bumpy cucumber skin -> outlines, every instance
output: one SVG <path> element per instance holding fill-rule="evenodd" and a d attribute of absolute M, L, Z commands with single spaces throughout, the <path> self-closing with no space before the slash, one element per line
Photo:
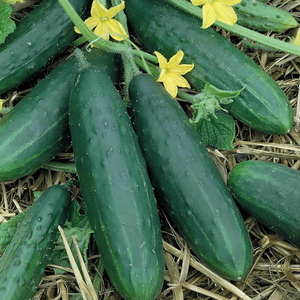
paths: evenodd
<path fill-rule="evenodd" d="M 124 298 L 129 300 L 142 300 L 155 299 L 161 291 L 164 273 L 164 263 L 161 232 L 156 203 L 151 184 L 146 169 L 146 165 L 125 107 L 117 91 L 109 78 L 95 69 L 89 68 L 82 71 L 71 96 L 70 105 L 70 125 L 76 166 L 80 185 L 90 222 L 95 234 L 95 238 L 106 269 L 113 285 Z"/>
<path fill-rule="evenodd" d="M 45 268 L 49 260 L 59 233 L 57 226 L 63 225 L 68 215 L 71 197 L 67 189 L 61 186 L 52 186 L 46 189 L 37 201 L 28 211 L 12 240 L 6 249 L 0 261 L 0 291 L 1 299 L 10 300 L 30 300 L 35 294 L 36 290 Z"/>
<path fill-rule="evenodd" d="M 300 204 L 299 200 L 300 190 L 300 175 L 299 171 L 290 168 L 286 166 L 270 162 L 254 161 L 245 161 L 237 165 L 233 168 L 229 177 L 228 184 L 235 198 L 242 208 L 272 230 L 296 245 L 300 247 L 300 222 L 299 218 Z"/>
<path fill-rule="evenodd" d="M 233 6 L 238 18 L 237 23 L 245 27 L 251 28 L 263 32 L 271 30 L 280 33 L 292 28 L 297 27 L 298 23 L 292 15 L 288 12 L 271 5 L 268 5 L 258 0 L 242 0 L 241 2 Z"/>
<path fill-rule="evenodd" d="M 7 37 L 5 43 L 0 46 L 0 94 L 11 89 L 16 87 L 21 83 L 28 79 L 35 73 L 39 71 L 67 48 L 75 37 L 74 25 L 57 0 L 45 0 L 38 6 L 27 16 L 19 22 L 15 31 Z M 81 16 L 91 1 L 89 0 L 71 0 L 70 2 Z"/>
<path fill-rule="evenodd" d="M 293 110 L 286 96 L 273 79 L 266 74 L 252 59 L 248 57 L 225 38 L 211 28 L 201 29 L 202 21 L 177 9 L 163 0 L 127 0 L 125 9 L 129 21 L 139 40 L 151 51 L 159 51 L 168 59 L 181 49 L 185 53 L 182 63 L 195 64 L 194 69 L 185 76 L 193 87 L 198 90 L 202 90 L 207 81 L 220 89 L 229 90 L 244 89 L 239 96 L 235 98 L 233 103 L 224 106 L 233 116 L 250 127 L 267 134 L 285 134 L 291 129 L 293 122 Z"/>
<path fill-rule="evenodd" d="M 76 75 L 80 68 L 75 57 L 72 57 L 60 65 L 54 70 L 44 79 L 39 82 L 27 96 L 23 99 L 7 114 L 0 121 L 0 180 L 12 180 L 30 174 L 39 168 L 42 164 L 47 162 L 70 145 L 70 137 L 68 116 L 69 112 L 69 99 Z M 105 52 L 99 49 L 93 49 L 90 53 L 85 52 L 86 59 L 100 68 L 103 72 L 107 72 L 115 81 L 118 77 L 118 66 L 119 60 L 118 56 Z"/>
<path fill-rule="evenodd" d="M 213 270 L 227 279 L 238 280 L 245 278 L 251 266 L 253 251 L 249 236 L 237 207 L 221 176 L 199 136 L 178 103 L 149 75 L 144 74 L 136 77 L 130 82 L 129 91 L 131 100 L 130 111 L 134 128 L 138 137 L 148 168 L 149 175 L 159 199 L 164 206 L 178 228 L 180 232 L 196 255 L 200 258 Z"/>

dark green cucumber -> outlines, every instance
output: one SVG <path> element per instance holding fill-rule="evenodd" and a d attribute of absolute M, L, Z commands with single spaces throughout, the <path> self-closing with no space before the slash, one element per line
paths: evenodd
<path fill-rule="evenodd" d="M 233 6 L 238 18 L 237 23 L 243 26 L 263 32 L 272 30 L 272 31 L 281 33 L 287 30 L 298 26 L 298 23 L 291 13 L 271 5 L 266 4 L 258 0 L 242 0 L 241 2 Z"/>
<path fill-rule="evenodd" d="M 82 71 L 78 78 L 70 100 L 70 125 L 76 166 L 79 178 L 79 182 L 87 212 L 104 265 L 113 284 L 123 298 L 133 300 L 142 300 L 155 299 L 161 291 L 164 273 L 164 263 L 161 232 L 156 203 L 150 181 L 146 169 L 146 165 L 125 107 L 116 89 L 111 81 L 106 75 L 91 67 Z"/>
<path fill-rule="evenodd" d="M 38 200 L 29 209 L 19 227 L 11 242 L 7 247 L 0 261 L 0 291 L 1 299 L 10 300 L 28 300 L 33 298 L 45 268 L 49 261 L 59 233 L 57 226 L 63 225 L 68 215 L 71 197 L 67 189 L 61 186 L 52 186 L 45 190 Z"/>
<path fill-rule="evenodd" d="M 225 38 L 211 28 L 201 29 L 202 21 L 180 10 L 169 4 L 164 0 L 127 0 L 125 9 L 130 23 L 138 38 L 150 51 L 159 51 L 168 59 L 181 49 L 184 53 L 183 63 L 194 64 L 194 69 L 185 76 L 193 87 L 200 91 L 204 86 L 208 82 L 220 89 L 233 91 L 243 89 L 239 96 L 234 99 L 233 103 L 224 106 L 232 115 L 253 129 L 269 134 L 285 134 L 291 129 L 293 122 L 293 110 L 286 96 L 273 79 L 266 74 L 254 61 L 239 50 Z"/>
<path fill-rule="evenodd" d="M 259 161 L 245 161 L 235 166 L 230 173 L 228 184 L 235 198 L 242 208 L 276 233 L 280 235 L 296 245 L 300 247 L 300 218 L 299 220 L 300 204 L 299 198 L 300 192 L 300 172 L 289 167 L 275 163 Z"/>
<path fill-rule="evenodd" d="M 5 43 L 0 46 L 0 94 L 11 89 L 16 87 L 21 83 L 29 79 L 35 73 L 39 71 L 67 48 L 75 37 L 74 25 L 57 0 L 45 0 L 23 19 L 19 22 L 15 31 L 7 37 Z M 91 0 L 71 0 L 70 2 L 81 16 L 88 6 Z"/>
<path fill-rule="evenodd" d="M 177 102 L 149 75 L 143 74 L 134 78 L 129 85 L 129 91 L 131 100 L 130 113 L 148 168 L 149 175 L 159 199 L 185 239 L 195 254 L 213 270 L 223 277 L 234 280 L 240 280 L 245 278 L 251 266 L 253 253 L 252 247 L 249 236 L 239 211 L 216 166 L 194 128 Z"/>
<path fill-rule="evenodd" d="M 25 98 L 20 101 L 15 107 L 0 120 L 0 180 L 12 180 L 30 174 L 39 168 L 42 164 L 47 162 L 70 145 L 70 136 L 68 120 L 69 99 L 76 75 L 79 70 L 77 59 L 73 57 L 60 65 L 54 70 L 44 79 L 39 82 Z M 119 58 L 111 54 L 95 48 L 90 52 L 85 54 L 88 60 L 99 66 L 102 72 L 108 72 L 114 81 L 117 77 L 118 71 L 117 63 Z"/>

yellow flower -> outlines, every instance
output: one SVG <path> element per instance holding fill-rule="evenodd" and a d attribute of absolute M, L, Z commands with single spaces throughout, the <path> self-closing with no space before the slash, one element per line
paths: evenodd
<path fill-rule="evenodd" d="M 185 74 L 193 69 L 194 65 L 190 65 L 186 64 L 179 65 L 183 57 L 184 53 L 180 50 L 174 56 L 170 58 L 169 63 L 163 55 L 156 51 L 154 53 L 157 57 L 161 71 L 160 75 L 157 81 L 163 83 L 165 88 L 170 95 L 175 98 L 178 92 L 178 87 L 184 87 L 191 88 L 188 82 L 185 78 L 180 76 Z"/>
<path fill-rule="evenodd" d="M 204 4 L 203 9 L 202 7 L 203 19 L 203 23 L 202 28 L 207 28 L 209 27 L 217 20 L 230 25 L 234 25 L 237 21 L 237 16 L 234 10 L 231 6 L 232 6 L 242 1 L 240 0 L 191 0 L 192 4 L 196 6 L 202 5 Z"/>
<path fill-rule="evenodd" d="M 124 37 L 128 37 L 121 23 L 112 18 L 119 12 L 125 8 L 125 4 L 124 0 L 120 5 L 107 9 L 103 6 L 96 0 L 94 0 L 92 4 L 91 13 L 91 17 L 85 20 L 85 23 L 90 30 L 95 28 L 94 33 L 98 36 L 100 36 L 105 39 L 109 41 L 109 36 L 119 41 L 124 40 Z M 75 26 L 75 31 L 80 34 L 80 31 Z"/>
<path fill-rule="evenodd" d="M 295 45 L 300 46 L 300 27 L 297 32 L 296 36 L 292 43 Z"/>
<path fill-rule="evenodd" d="M 0 99 L 0 112 L 2 109 L 3 100 L 1 99 Z"/>

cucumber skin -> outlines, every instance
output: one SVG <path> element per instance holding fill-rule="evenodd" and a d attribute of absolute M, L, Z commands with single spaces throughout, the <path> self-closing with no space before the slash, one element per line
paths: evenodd
<path fill-rule="evenodd" d="M 235 166 L 230 173 L 228 184 L 232 193 L 237 201 L 243 209 L 256 218 L 263 224 L 281 236 L 285 238 L 299 247 L 300 245 L 300 224 L 299 217 L 300 205 L 299 201 L 300 187 L 300 172 L 286 166 L 275 163 L 259 161 L 245 161 Z"/>
<path fill-rule="evenodd" d="M 149 75 L 145 74 L 136 77 L 129 83 L 129 91 L 131 102 L 129 109 L 135 131 L 138 137 L 148 168 L 149 175 L 159 199 L 189 245 L 196 255 L 200 258 L 214 271 L 225 278 L 233 280 L 240 280 L 246 277 L 252 263 L 253 251 L 249 236 L 241 216 L 221 176 L 199 136 L 178 103 Z"/>
<path fill-rule="evenodd" d="M 13 180 L 29 174 L 40 168 L 42 164 L 47 162 L 69 146 L 71 141 L 69 129 L 69 122 L 68 118 L 69 110 L 69 99 L 76 75 L 80 68 L 75 57 L 71 57 L 52 71 L 49 75 L 38 83 L 27 96 L 20 101 L 13 109 L 0 120 L 0 181 Z M 108 72 L 114 81 L 118 78 L 119 70 L 118 66 L 119 60 L 117 56 L 95 48 L 90 53 L 85 52 L 86 59 L 98 66 L 104 72 Z"/>
<path fill-rule="evenodd" d="M 288 12 L 271 5 L 268 5 L 258 0 L 242 0 L 241 2 L 233 6 L 238 18 L 237 23 L 245 27 L 251 28 L 263 32 L 271 30 L 280 33 L 292 28 L 297 27 L 298 23 L 292 15 L 292 14 Z"/>
<path fill-rule="evenodd" d="M 68 216 L 71 197 L 67 189 L 61 186 L 52 186 L 45 190 L 38 200 L 29 209 L 12 240 L 6 249 L 0 261 L 0 291 L 1 299 L 10 300 L 26 300 L 31 299 L 35 295 L 36 289 L 41 279 L 47 264 L 49 261 L 59 233 L 57 226 L 63 225 Z"/>
<path fill-rule="evenodd" d="M 211 28 L 201 29 L 202 21 L 174 7 L 163 0 L 127 0 L 125 10 L 130 24 L 140 42 L 150 51 L 159 51 L 168 59 L 180 50 L 184 52 L 182 63 L 194 64 L 194 69 L 185 75 L 192 86 L 200 92 L 207 81 L 218 88 L 225 90 L 238 90 L 244 88 L 240 95 L 234 99 L 233 103 L 223 106 L 231 114 L 249 127 L 267 134 L 286 134 L 291 128 L 293 124 L 293 110 L 286 96 L 273 79 L 266 74 L 252 59 L 248 57 L 225 38 Z"/>
<path fill-rule="evenodd" d="M 161 232 L 156 203 L 150 181 L 147 174 L 145 162 L 125 107 L 117 91 L 109 78 L 95 69 L 89 68 L 82 71 L 78 79 L 72 94 L 70 104 L 70 125 L 76 166 L 83 198 L 91 225 L 95 233 L 95 238 L 106 269 L 113 285 L 125 299 L 136 300 L 156 299 L 162 288 L 164 273 L 164 263 Z"/>
<path fill-rule="evenodd" d="M 9 90 L 16 87 L 23 82 L 31 78 L 33 74 L 39 71 L 67 48 L 75 37 L 74 25 L 57 0 L 45 0 L 23 19 L 19 22 L 15 31 L 8 36 L 4 44 L 0 45 L 0 95 Z M 70 2 L 79 14 L 82 15 L 91 0 L 71 0 Z"/>

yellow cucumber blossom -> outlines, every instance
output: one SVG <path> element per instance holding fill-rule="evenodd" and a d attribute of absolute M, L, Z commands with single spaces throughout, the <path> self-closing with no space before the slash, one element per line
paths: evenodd
<path fill-rule="evenodd" d="M 298 30 L 295 38 L 292 42 L 294 45 L 300 46 L 300 27 Z"/>
<path fill-rule="evenodd" d="M 191 0 L 192 4 L 196 6 L 202 5 L 204 4 L 203 8 L 202 9 L 203 19 L 203 23 L 202 28 L 207 28 L 209 27 L 217 20 L 230 25 L 234 25 L 237 21 L 237 16 L 234 10 L 231 6 L 232 6 L 242 1 L 240 0 Z"/>
<path fill-rule="evenodd" d="M 2 109 L 3 100 L 1 99 L 0 99 L 0 112 Z"/>
<path fill-rule="evenodd" d="M 125 7 L 125 3 L 123 0 L 121 4 L 114 7 L 107 9 L 103 6 L 96 0 L 94 0 L 92 4 L 91 11 L 91 17 L 85 20 L 86 26 L 91 30 L 95 28 L 94 33 L 98 36 L 100 36 L 105 39 L 109 41 L 109 36 L 118 41 L 124 40 L 124 37 L 128 37 L 121 23 L 114 19 L 113 18 L 118 12 L 122 11 Z M 80 34 L 80 31 L 75 26 L 75 31 Z"/>
<path fill-rule="evenodd" d="M 182 76 L 193 69 L 194 65 L 185 64 L 179 65 L 184 55 L 183 51 L 179 50 L 174 56 L 170 58 L 169 63 L 163 55 L 156 51 L 154 53 L 157 57 L 161 71 L 160 75 L 157 81 L 162 82 L 165 88 L 170 95 L 175 98 L 178 92 L 178 87 L 183 87 L 190 88 L 188 81 Z"/>

